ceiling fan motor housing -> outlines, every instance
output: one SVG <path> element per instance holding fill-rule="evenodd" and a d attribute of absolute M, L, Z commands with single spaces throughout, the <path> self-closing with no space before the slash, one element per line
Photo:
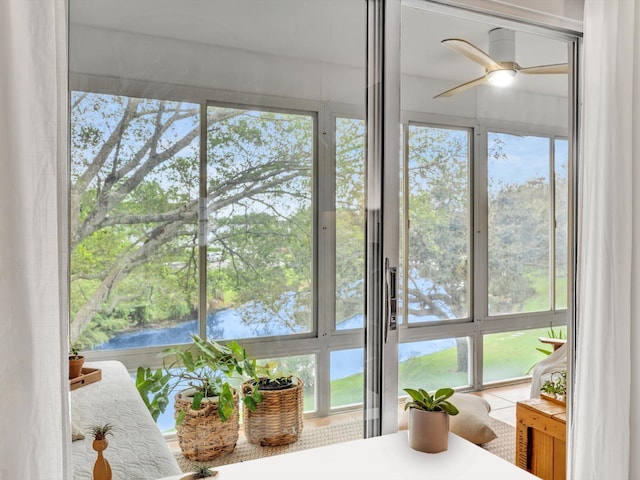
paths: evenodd
<path fill-rule="evenodd" d="M 515 57 L 516 53 L 515 48 L 515 32 L 516 31 L 502 28 L 494 28 L 489 33 L 489 55 L 496 61 L 501 63 L 504 62 L 515 62 Z"/>

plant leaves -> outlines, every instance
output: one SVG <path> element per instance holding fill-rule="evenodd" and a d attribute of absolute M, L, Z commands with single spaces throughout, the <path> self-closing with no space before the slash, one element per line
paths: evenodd
<path fill-rule="evenodd" d="M 218 413 L 222 421 L 225 422 L 230 418 L 233 413 L 235 409 L 235 404 L 232 391 L 227 383 L 222 385 L 222 390 L 219 395 L 218 400 Z"/>
<path fill-rule="evenodd" d="M 454 416 L 458 414 L 459 410 L 454 405 L 449 402 L 445 400 L 444 399 L 439 405 L 441 409 L 450 415 Z"/>
<path fill-rule="evenodd" d="M 201 406 L 202 400 L 204 397 L 204 392 L 197 391 L 194 395 L 192 403 L 192 409 L 195 410 L 199 410 Z"/>
<path fill-rule="evenodd" d="M 176 424 L 177 426 L 182 425 L 183 422 L 186 415 L 186 412 L 183 410 L 181 410 L 178 414 L 176 418 Z"/>

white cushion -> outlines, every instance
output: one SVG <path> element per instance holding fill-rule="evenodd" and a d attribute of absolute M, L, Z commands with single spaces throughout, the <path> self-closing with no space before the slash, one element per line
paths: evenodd
<path fill-rule="evenodd" d="M 484 444 L 496 438 L 497 436 L 490 426 L 490 418 L 489 413 L 491 408 L 488 402 L 483 398 L 473 394 L 461 393 L 455 393 L 449 400 L 452 404 L 458 408 L 460 414 L 450 417 L 450 431 L 455 434 L 475 444 Z"/>

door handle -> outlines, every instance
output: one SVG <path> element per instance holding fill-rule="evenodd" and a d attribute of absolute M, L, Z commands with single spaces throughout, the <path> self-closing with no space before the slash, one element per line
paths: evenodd
<path fill-rule="evenodd" d="M 389 258 L 385 258 L 385 263 L 385 341 L 387 344 L 389 332 L 397 329 L 397 267 L 391 267 L 390 264 Z"/>

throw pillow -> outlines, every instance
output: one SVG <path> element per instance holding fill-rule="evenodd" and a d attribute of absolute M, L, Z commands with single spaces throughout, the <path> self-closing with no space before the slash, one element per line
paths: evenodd
<path fill-rule="evenodd" d="M 497 436 L 490 426 L 490 418 L 489 413 L 491 408 L 488 402 L 483 398 L 473 394 L 461 393 L 456 393 L 449 399 L 452 404 L 458 408 L 460 414 L 450 417 L 450 431 L 455 434 L 475 444 L 484 444 L 496 438 Z"/>

